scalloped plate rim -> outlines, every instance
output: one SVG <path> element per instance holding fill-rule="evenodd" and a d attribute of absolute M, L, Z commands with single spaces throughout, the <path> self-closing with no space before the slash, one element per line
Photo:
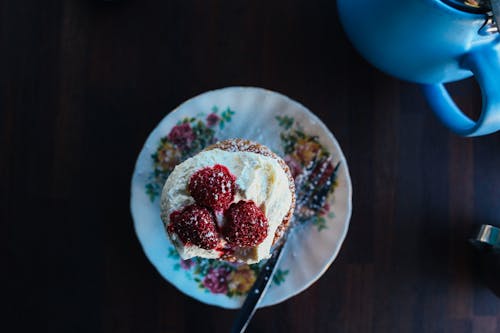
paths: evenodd
<path fill-rule="evenodd" d="M 250 86 L 230 86 L 222 88 L 205 91 L 193 96 L 180 104 L 174 109 L 162 117 L 148 134 L 146 139 L 140 150 L 135 163 L 130 186 L 131 191 L 130 198 L 130 209 L 134 231 L 144 254 L 160 276 L 179 291 L 184 294 L 204 304 L 216 306 L 227 309 L 238 309 L 241 305 L 225 304 L 219 303 L 215 300 L 200 299 L 194 289 L 190 288 L 181 289 L 181 287 L 175 284 L 162 274 L 160 269 L 146 249 L 139 231 L 137 222 L 138 216 L 133 207 L 134 197 L 133 187 L 137 172 L 139 157 L 144 150 L 148 141 L 151 136 L 165 119 L 174 115 L 182 110 L 184 106 L 193 100 L 207 94 L 220 93 L 232 90 L 241 90 L 256 91 L 280 97 L 290 103 L 295 104 L 310 118 L 314 120 L 322 129 L 336 148 L 336 152 L 339 156 L 339 160 L 343 165 L 346 183 L 346 203 L 347 203 L 344 223 L 336 248 L 332 251 L 327 263 L 303 286 L 294 290 L 283 297 L 277 297 L 265 304 L 260 303 L 259 308 L 263 308 L 281 303 L 299 294 L 307 289 L 319 279 L 328 269 L 336 258 L 348 233 L 350 221 L 352 214 L 352 185 L 348 165 L 344 154 L 339 143 L 333 134 L 323 122 L 311 111 L 301 103 L 281 93 L 260 87 Z M 244 299 L 244 296 L 239 296 L 240 299 Z M 224 295 L 218 295 L 216 296 L 228 297 Z"/>

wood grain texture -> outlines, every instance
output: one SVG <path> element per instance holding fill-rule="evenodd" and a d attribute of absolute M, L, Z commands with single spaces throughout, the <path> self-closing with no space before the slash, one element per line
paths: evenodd
<path fill-rule="evenodd" d="M 134 234 L 129 209 L 129 186 L 135 160 L 149 132 L 164 115 L 188 98 L 208 90 L 235 85 L 260 86 L 289 95 L 314 111 L 334 133 L 347 156 L 354 189 L 351 227 L 343 247 L 332 267 L 308 290 L 281 304 L 258 311 L 248 330 L 254 332 L 500 332 L 500 301 L 485 285 L 478 256 L 465 242 L 475 226 L 482 223 L 500 224 L 500 134 L 468 139 L 455 136 L 443 127 L 429 109 L 418 86 L 391 78 L 371 67 L 352 48 L 341 30 L 336 14 L 335 1 L 224 1 L 220 0 L 152 1 L 126 0 L 110 4 L 95 0 L 39 1 L 4 0 L 0 2 L 0 89 L 0 213 L 7 297 L 8 315 L 1 328 L 12 326 L 17 331 L 82 332 L 227 332 L 236 312 L 207 306 L 187 297 L 163 280 L 145 257 Z M 479 91 L 473 79 L 449 85 L 454 96 L 467 113 L 476 117 L 481 102 Z"/>

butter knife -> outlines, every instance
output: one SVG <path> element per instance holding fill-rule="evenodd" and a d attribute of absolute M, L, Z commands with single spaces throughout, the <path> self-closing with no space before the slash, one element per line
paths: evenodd
<path fill-rule="evenodd" d="M 284 252 L 283 251 L 284 246 L 288 233 L 287 231 L 282 237 L 283 241 L 273 250 L 272 254 L 263 267 L 247 296 L 235 320 L 230 333 L 241 333 L 245 331 L 252 318 L 271 283 L 273 275 Z"/>

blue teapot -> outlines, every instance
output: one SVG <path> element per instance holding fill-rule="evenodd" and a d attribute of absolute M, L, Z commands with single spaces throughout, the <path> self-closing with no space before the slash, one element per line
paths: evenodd
<path fill-rule="evenodd" d="M 500 32 L 495 17 L 499 18 L 499 0 L 484 1 L 472 0 L 338 0 L 337 4 L 340 18 L 343 28 L 356 49 L 377 68 L 400 79 L 423 84 L 424 92 L 432 108 L 443 123 L 456 133 L 465 136 L 476 136 L 488 134 L 500 130 Z M 481 89 L 483 102 L 481 114 L 477 121 L 473 121 L 458 108 L 448 93 L 444 83 L 460 80 L 474 75 Z"/>

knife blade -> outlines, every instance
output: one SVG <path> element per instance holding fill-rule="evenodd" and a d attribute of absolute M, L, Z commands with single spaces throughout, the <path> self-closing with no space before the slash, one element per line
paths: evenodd
<path fill-rule="evenodd" d="M 273 275 L 282 257 L 284 245 L 286 242 L 284 238 L 279 246 L 274 249 L 271 256 L 262 268 L 257 278 L 249 292 L 235 320 L 230 333 L 243 333 L 246 329 L 271 283 Z M 284 237 L 285 239 L 289 233 L 285 233 Z"/>

